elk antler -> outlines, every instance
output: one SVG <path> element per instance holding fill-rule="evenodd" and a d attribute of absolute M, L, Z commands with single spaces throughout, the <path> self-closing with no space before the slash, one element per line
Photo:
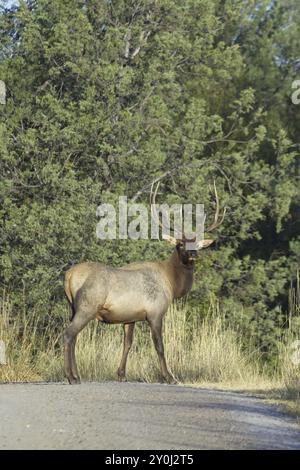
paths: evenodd
<path fill-rule="evenodd" d="M 151 184 L 150 197 L 150 202 L 151 212 L 154 218 L 161 228 L 162 230 L 162 234 L 163 238 L 173 244 L 177 243 L 177 238 L 174 236 L 170 236 L 166 234 L 164 235 L 164 229 L 167 233 L 170 229 L 170 227 L 165 226 L 160 220 L 156 210 L 156 197 L 160 183 L 160 181 L 159 180 L 157 184 L 154 192 L 153 194 L 153 189 L 155 182 L 155 181 Z M 174 229 L 172 229 L 173 235 L 175 235 L 175 233 Z"/>
<path fill-rule="evenodd" d="M 213 230 L 222 224 L 223 220 L 224 220 L 227 208 L 225 207 L 221 218 L 219 221 L 219 211 L 220 213 L 219 200 L 216 186 L 215 179 L 214 182 L 214 189 L 216 204 L 216 209 L 213 223 L 204 231 L 209 232 Z"/>

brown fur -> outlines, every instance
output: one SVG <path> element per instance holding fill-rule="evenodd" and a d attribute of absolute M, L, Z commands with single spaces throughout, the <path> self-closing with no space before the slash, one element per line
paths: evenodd
<path fill-rule="evenodd" d="M 70 325 L 65 332 L 65 366 L 66 374 L 70 383 L 75 383 L 79 381 L 75 357 L 75 345 L 77 335 L 91 319 L 95 319 L 107 323 L 124 323 L 124 346 L 123 355 L 118 372 L 119 379 L 123 380 L 125 376 L 126 360 L 132 341 L 135 321 L 148 321 L 164 379 L 170 383 L 174 383 L 174 378 L 168 369 L 165 360 L 162 336 L 162 325 L 163 317 L 172 301 L 185 295 L 190 291 L 193 281 L 195 251 L 191 252 L 186 251 L 184 242 L 179 241 L 171 256 L 165 261 L 131 263 L 131 264 L 118 268 L 109 267 L 99 263 L 82 263 L 74 266 L 66 272 L 64 284 L 65 292 L 73 312 Z M 209 246 L 213 240 L 206 240 L 202 247 Z"/>

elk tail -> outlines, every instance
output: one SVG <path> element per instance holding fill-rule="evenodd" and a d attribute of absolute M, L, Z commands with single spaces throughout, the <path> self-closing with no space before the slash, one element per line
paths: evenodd
<path fill-rule="evenodd" d="M 64 284 L 64 288 L 66 296 L 68 300 L 69 306 L 70 304 L 71 314 L 69 318 L 71 322 L 72 321 L 76 313 L 74 303 L 71 292 L 70 285 L 70 273 L 71 272 L 67 271 L 65 277 Z"/>
<path fill-rule="evenodd" d="M 71 313 L 69 317 L 70 322 L 72 321 L 74 317 L 76 312 L 75 311 L 74 304 L 72 303 L 70 303 Z"/>

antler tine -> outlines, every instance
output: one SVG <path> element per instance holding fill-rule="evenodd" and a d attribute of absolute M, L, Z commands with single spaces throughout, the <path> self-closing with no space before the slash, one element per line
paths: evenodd
<path fill-rule="evenodd" d="M 153 189 L 155 182 L 154 180 L 151 185 L 150 196 L 150 201 L 151 211 L 154 217 L 162 229 L 164 228 L 157 214 L 156 208 L 155 207 L 156 201 L 156 197 L 160 183 L 160 181 L 158 181 L 158 182 L 155 190 L 153 194 Z"/>
<path fill-rule="evenodd" d="M 150 195 L 149 200 L 150 198 L 150 204 L 151 210 L 153 213 L 154 207 L 156 203 L 155 201 L 158 188 L 158 187 L 160 183 L 158 181 L 157 187 L 155 191 L 155 195 L 153 192 L 153 189 L 155 182 L 154 180 L 151 184 Z"/>
<path fill-rule="evenodd" d="M 158 181 L 155 190 L 153 194 L 153 188 L 155 184 L 156 181 L 153 181 L 151 185 L 150 196 L 150 200 L 151 212 L 153 215 L 157 223 L 158 223 L 162 230 L 162 234 L 164 230 L 164 228 L 167 232 L 171 229 L 170 228 L 166 226 L 161 222 L 159 217 L 157 213 L 155 205 L 156 205 L 156 196 L 160 185 L 160 181 Z M 172 228 L 171 230 L 173 233 L 174 236 L 174 231 Z"/>
<path fill-rule="evenodd" d="M 156 196 L 160 185 L 160 181 L 158 181 L 156 187 L 153 198 L 154 204 L 156 204 Z"/>
<path fill-rule="evenodd" d="M 224 220 L 227 208 L 225 207 L 221 218 L 219 221 L 219 214 L 220 210 L 218 194 L 215 181 L 214 179 L 214 189 L 216 204 L 216 209 L 213 222 L 206 230 L 206 232 L 209 232 L 213 230 L 222 224 L 223 220 Z"/>

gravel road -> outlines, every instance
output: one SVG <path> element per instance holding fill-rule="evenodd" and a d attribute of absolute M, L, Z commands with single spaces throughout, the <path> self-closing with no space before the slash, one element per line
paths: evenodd
<path fill-rule="evenodd" d="M 160 449 L 300 449 L 300 431 L 296 420 L 281 412 L 277 407 L 267 404 L 262 400 L 237 393 L 168 385 L 154 384 L 105 382 L 106 383 L 87 383 L 71 386 L 61 383 L 9 384 L 0 385 L 0 449 L 109 449 L 113 450 Z"/>

